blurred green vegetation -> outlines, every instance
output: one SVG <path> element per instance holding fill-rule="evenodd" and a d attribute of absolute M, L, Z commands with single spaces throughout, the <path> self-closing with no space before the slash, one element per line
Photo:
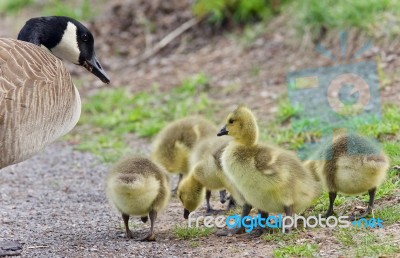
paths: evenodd
<path fill-rule="evenodd" d="M 208 80 L 204 74 L 197 74 L 178 85 L 167 92 L 161 92 L 155 85 L 151 92 L 143 92 L 135 94 L 131 94 L 123 89 L 110 89 L 102 90 L 87 99 L 83 104 L 81 118 L 78 125 L 91 127 L 91 130 L 83 130 L 78 134 L 82 139 L 77 141 L 81 142 L 76 148 L 83 151 L 89 151 L 99 155 L 106 161 L 113 161 L 126 151 L 127 146 L 126 139 L 126 135 L 132 133 L 138 136 L 145 137 L 150 137 L 154 135 L 169 122 L 188 115 L 199 114 L 210 117 L 214 109 L 214 104 L 209 98 L 207 94 Z M 73 135 L 72 138 L 79 136 Z"/>
<path fill-rule="evenodd" d="M 197 239 L 199 238 L 208 236 L 214 232 L 214 228 L 202 227 L 192 227 L 175 225 L 174 229 L 173 227 L 173 232 L 175 236 L 179 239 L 188 240 L 193 239 Z"/>
<path fill-rule="evenodd" d="M 396 0 L 326 0 L 322 1 L 318 0 L 302 0 L 293 3 L 297 28 L 300 32 L 305 33 L 309 31 L 314 35 L 319 35 L 322 31 L 331 29 L 344 30 L 351 28 L 358 28 L 370 34 L 372 34 L 378 28 L 380 23 L 384 28 L 386 25 L 394 27 L 399 23 L 398 17 L 400 10 L 400 2 Z"/>
<path fill-rule="evenodd" d="M 305 33 L 311 33 L 315 38 L 328 30 L 346 30 L 350 28 L 357 28 L 371 35 L 378 33 L 385 33 L 389 35 L 397 35 L 400 31 L 400 1 L 394 0 L 304 0 L 300 1 L 286 0 L 198 0 L 193 3 L 192 11 L 195 16 L 202 17 L 206 17 L 210 23 L 219 26 L 227 25 L 252 24 L 255 22 L 266 22 L 275 14 L 282 13 L 292 26 L 302 35 Z M 98 7 L 93 1 L 87 0 L 72 1 L 56 0 L 2 0 L 0 3 L 0 12 L 4 12 L 15 15 L 20 10 L 28 6 L 33 6 L 37 9 L 44 15 L 54 15 L 69 16 L 79 20 L 87 20 L 93 18 Z"/>
<path fill-rule="evenodd" d="M 273 11 L 272 3 L 270 3 L 274 1 L 256 0 L 197 0 L 193 7 L 194 14 L 200 17 L 207 16 L 210 22 L 220 24 L 226 21 L 233 21 L 241 23 L 245 23 L 251 21 L 262 20 L 267 18 L 271 16 Z"/>
<path fill-rule="evenodd" d="M 314 244 L 304 243 L 305 244 L 300 244 L 286 245 L 276 249 L 273 251 L 274 257 L 280 258 L 285 257 L 315 257 L 319 250 L 318 244 Z"/>
<path fill-rule="evenodd" d="M 1 1 L 0 2 L 0 12 L 7 12 L 13 14 L 17 13 L 20 10 L 34 3 L 35 0 L 3 0 Z"/>
<path fill-rule="evenodd" d="M 90 0 L 73 1 L 53 0 L 2 0 L 0 3 L 0 12 L 8 13 L 13 15 L 17 15 L 19 11 L 27 7 L 32 6 L 39 9 L 42 15 L 49 16 L 67 16 L 79 20 L 88 20 L 92 18 L 96 12 L 97 8 L 96 6 L 92 5 Z"/>
<path fill-rule="evenodd" d="M 90 0 L 82 0 L 80 4 L 74 5 L 61 0 L 48 0 L 48 3 L 44 6 L 42 10 L 44 15 L 51 16 L 67 16 L 79 20 L 87 20 L 93 17 L 95 13 L 94 6 L 90 4 Z"/>
<path fill-rule="evenodd" d="M 368 229 L 344 228 L 339 230 L 335 229 L 333 232 L 335 237 L 339 243 L 343 248 L 344 257 L 377 257 L 388 256 L 390 257 L 394 254 L 399 253 L 400 249 L 398 244 L 397 244 L 393 235 L 380 235 Z"/>
<path fill-rule="evenodd" d="M 305 142 L 311 139 L 318 139 L 323 135 L 330 132 L 331 125 L 327 125 L 317 120 L 312 120 L 299 116 L 303 107 L 296 106 L 292 106 L 289 101 L 287 96 L 285 96 L 278 101 L 278 108 L 276 117 L 273 121 L 269 121 L 265 125 L 262 124 L 261 128 L 265 128 L 265 131 L 262 130 L 260 135 L 262 140 L 271 141 L 282 145 L 294 150 L 301 148 Z M 346 128 L 350 128 L 362 134 L 372 138 L 384 139 L 388 137 L 394 137 L 400 130 L 400 126 L 398 122 L 400 119 L 400 110 L 396 105 L 387 103 L 383 105 L 382 112 L 382 118 L 372 117 L 369 119 L 356 119 L 348 120 L 346 124 Z M 299 129 L 309 128 L 306 133 L 305 130 L 301 130 Z M 291 119 L 296 118 L 294 123 Z"/>

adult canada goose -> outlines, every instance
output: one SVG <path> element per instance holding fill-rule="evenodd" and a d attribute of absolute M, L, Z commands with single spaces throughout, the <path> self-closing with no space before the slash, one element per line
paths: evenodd
<path fill-rule="evenodd" d="M 295 154 L 275 146 L 258 143 L 258 127 L 256 119 L 250 109 L 240 105 L 236 110 L 229 114 L 226 120 L 226 124 L 218 134 L 218 136 L 229 135 L 234 138 L 226 147 L 221 157 L 223 170 L 226 176 L 233 182 L 248 204 L 260 210 L 267 212 L 284 212 L 289 216 L 293 213 L 299 213 L 305 210 L 310 204 L 320 193 L 320 185 L 317 178 L 308 170 L 305 168 Z"/>
<path fill-rule="evenodd" d="M 80 96 L 60 58 L 84 67 L 107 84 L 110 80 L 97 60 L 94 49 L 94 40 L 90 31 L 76 20 L 66 17 L 42 17 L 29 19 L 21 30 L 17 40 L 5 38 L 0 38 L 0 169 L 9 165 L 17 163 L 29 158 L 59 137 L 70 131 L 79 120 L 81 108 Z"/>
<path fill-rule="evenodd" d="M 121 160 L 113 167 L 107 179 L 107 195 L 111 203 L 122 213 L 122 217 L 125 225 L 126 233 L 127 238 L 133 238 L 132 232 L 130 231 L 128 222 L 130 215 L 140 216 L 143 222 L 146 222 L 148 217 L 150 218 L 151 227 L 150 232 L 143 240 L 148 241 L 155 241 L 155 236 L 153 232 L 154 223 L 158 213 L 167 206 L 170 196 L 169 180 L 165 170 L 147 158 L 133 157 L 129 157 Z"/>
<path fill-rule="evenodd" d="M 212 211 L 210 203 L 210 195 L 205 193 L 205 189 L 210 190 L 216 190 L 225 189 L 229 191 L 231 195 L 231 199 L 228 206 L 232 206 L 232 201 L 235 199 L 241 206 L 244 202 L 243 198 L 238 192 L 234 185 L 227 179 L 222 170 L 222 166 L 220 161 L 220 157 L 229 140 L 228 138 L 218 138 L 215 136 L 210 136 L 199 141 L 193 149 L 189 159 L 191 169 L 188 175 L 183 178 L 178 188 L 178 196 L 184 207 L 184 217 L 188 218 L 189 213 L 197 209 L 200 204 L 203 200 L 205 195 L 207 203 L 207 213 Z"/>
<path fill-rule="evenodd" d="M 315 173 L 322 179 L 324 187 L 329 191 L 329 200 L 330 202 L 326 217 L 328 217 L 334 214 L 333 208 L 334 202 L 338 192 L 349 195 L 356 195 L 368 192 L 370 197 L 368 207 L 365 212 L 358 216 L 363 217 L 372 212 L 376 189 L 384 180 L 389 166 L 389 162 L 387 157 L 377 145 L 370 140 L 362 136 L 355 134 L 347 134 L 341 133 L 334 137 L 330 143 L 326 144 L 319 150 L 308 160 L 304 162 L 306 166 Z M 354 219 L 353 215 L 350 219 Z"/>
<path fill-rule="evenodd" d="M 216 126 L 204 118 L 196 116 L 188 117 L 177 120 L 169 124 L 161 130 L 154 140 L 152 148 L 152 159 L 166 168 L 168 172 L 180 174 L 180 178 L 189 172 L 189 156 L 192 149 L 199 140 L 207 136 L 215 134 Z"/>

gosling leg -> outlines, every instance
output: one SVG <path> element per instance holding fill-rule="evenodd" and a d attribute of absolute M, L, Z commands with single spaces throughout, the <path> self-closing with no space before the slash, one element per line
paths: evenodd
<path fill-rule="evenodd" d="M 256 237 L 260 237 L 263 233 L 267 231 L 268 230 L 264 227 L 262 227 L 259 225 L 255 228 L 254 233 L 254 234 Z M 262 218 L 266 220 L 269 216 L 269 213 L 267 212 L 261 211 L 263 210 L 258 210 L 259 213 L 261 217 Z"/>
<path fill-rule="evenodd" d="M 231 196 L 228 203 L 227 211 L 228 210 L 232 209 L 236 207 L 236 202 Z"/>
<path fill-rule="evenodd" d="M 122 213 L 122 219 L 123 219 L 126 231 L 126 236 L 128 239 L 132 239 L 133 237 L 133 235 L 129 228 L 129 223 L 128 225 L 129 219 L 129 215 Z"/>
<path fill-rule="evenodd" d="M 214 211 L 211 207 L 210 202 L 211 195 L 211 191 L 210 190 L 206 190 L 206 203 L 207 207 L 206 209 L 206 213 L 210 213 Z"/>
<path fill-rule="evenodd" d="M 239 228 L 224 230 L 216 233 L 216 235 L 221 236 L 226 236 L 230 235 L 241 234 L 245 233 L 245 228 L 243 227 L 239 227 Z M 245 203 L 242 208 L 242 213 L 240 219 L 241 221 L 242 219 L 242 218 L 249 215 L 252 208 L 252 206 L 246 203 Z"/>
<path fill-rule="evenodd" d="M 369 214 L 372 212 L 374 204 L 374 200 L 376 192 L 376 188 L 373 188 L 368 191 L 370 199 L 369 200 L 368 209 L 367 207 L 366 213 Z"/>
<path fill-rule="evenodd" d="M 376 192 L 376 188 L 372 188 L 374 189 L 370 189 L 368 192 L 370 198 L 369 201 L 368 206 L 365 212 L 362 213 L 357 216 L 353 215 L 348 218 L 352 221 L 353 221 L 357 219 L 363 218 L 367 216 L 372 212 L 374 203 L 374 200 Z"/>
<path fill-rule="evenodd" d="M 219 191 L 220 197 L 220 201 L 223 205 L 225 203 L 227 198 L 226 197 L 226 190 L 221 190 L 222 191 Z"/>
<path fill-rule="evenodd" d="M 183 175 L 181 174 L 179 174 L 179 177 L 177 185 L 172 191 L 172 195 L 175 196 L 177 192 L 179 185 L 183 177 Z"/>
<path fill-rule="evenodd" d="M 293 207 L 291 206 L 284 206 L 285 215 L 288 216 L 292 216 L 293 213 L 292 212 Z M 287 228 L 286 230 L 285 228 L 285 233 L 290 233 L 291 229 L 292 228 Z"/>
<path fill-rule="evenodd" d="M 152 209 L 149 213 L 150 223 L 150 231 L 148 235 L 144 238 L 140 240 L 143 241 L 156 241 L 154 232 L 153 231 L 154 226 L 156 218 L 157 218 L 157 212 L 153 210 Z"/>
<path fill-rule="evenodd" d="M 336 192 L 329 192 L 329 207 L 327 212 L 325 216 L 327 218 L 333 215 L 334 213 L 333 208 L 334 202 L 336 198 L 337 194 Z"/>

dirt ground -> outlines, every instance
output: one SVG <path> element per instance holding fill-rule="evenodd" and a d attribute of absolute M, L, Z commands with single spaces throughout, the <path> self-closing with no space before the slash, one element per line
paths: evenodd
<path fill-rule="evenodd" d="M 284 14 L 276 18 L 263 28 L 254 40 L 248 40 L 236 31 L 227 31 L 223 29 L 212 29 L 203 21 L 179 37 L 164 49 L 146 61 L 134 66 L 134 60 L 175 28 L 192 17 L 188 9 L 188 0 L 161 1 L 136 1 L 137 5 L 126 7 L 128 1 L 120 0 L 103 8 L 99 15 L 87 25 L 94 31 L 97 55 L 112 79 L 112 87 L 124 86 L 133 92 L 150 90 L 152 84 L 159 84 L 163 90 L 167 91 L 191 75 L 202 72 L 211 78 L 209 95 L 224 108 L 215 115 L 218 119 L 239 103 L 245 103 L 256 111 L 261 119 L 269 119 L 277 110 L 276 103 L 280 95 L 287 91 L 286 76 L 289 72 L 301 69 L 334 65 L 332 61 L 317 53 L 306 35 L 297 35 L 288 25 Z M 0 174 L 0 240 L 15 240 L 23 244 L 22 257 L 262 257 L 271 257 L 274 249 L 285 245 L 285 241 L 271 243 L 250 235 L 220 237 L 213 235 L 195 240 L 180 240 L 171 232 L 175 225 L 183 226 L 187 223 L 183 218 L 182 206 L 177 198 L 173 198 L 165 212 L 156 221 L 157 243 L 147 243 L 124 239 L 121 217 L 108 204 L 104 191 L 104 181 L 108 167 L 91 154 L 74 151 L 72 146 L 65 142 L 57 142 L 38 155 L 22 163 L 3 169 Z M 400 41 L 382 38 L 360 59 L 379 61 L 379 68 L 385 72 L 387 80 L 381 87 L 382 103 L 400 103 L 400 78 L 396 73 L 400 66 Z M 346 250 L 341 249 L 330 228 L 300 232 L 295 244 L 310 243 L 318 244 L 320 251 L 314 256 L 327 257 L 343 255 Z M 83 99 L 99 90 L 100 82 L 80 67 L 68 65 Z M 19 17 L 1 16 L 0 37 L 14 37 L 30 13 L 26 10 Z M 400 227 L 398 223 L 375 231 L 383 236 L 387 234 L 398 234 Z M 135 218 L 133 232 L 143 235 L 149 227 Z M 322 42 L 329 48 L 337 48 L 338 38 L 333 34 Z M 381 199 L 376 206 L 399 205 L 400 196 L 389 200 Z M 353 50 L 362 44 L 364 38 L 355 33 L 351 37 Z M 150 142 L 142 139 L 136 144 L 131 142 L 132 148 L 148 148 Z M 157 26 L 155 31 L 144 26 L 149 18 Z M 139 21 L 134 17 L 145 14 L 145 20 L 130 24 L 126 21 Z M 224 208 L 214 198 L 213 205 L 218 208 Z M 206 209 L 202 208 L 196 214 L 203 215 Z M 171 15 L 179 7 L 179 16 Z"/>
<path fill-rule="evenodd" d="M 213 234 L 196 240 L 179 240 L 172 231 L 173 227 L 188 225 L 183 216 L 183 208 L 175 196 L 157 220 L 155 230 L 157 237 L 157 242 L 148 243 L 125 239 L 122 220 L 119 214 L 111 208 L 106 198 L 104 188 L 107 167 L 90 154 L 75 151 L 67 143 L 59 142 L 50 146 L 42 153 L 22 163 L 3 169 L 0 175 L 0 194 L 2 202 L 0 213 L 0 241 L 15 240 L 22 244 L 23 249 L 21 256 L 26 257 L 193 257 L 271 257 L 274 249 L 285 245 L 284 241 L 271 243 L 251 235 L 247 235 L 220 237 Z M 312 243 L 318 244 L 321 250 L 313 256 L 325 257 L 340 256 L 346 250 L 340 249 L 331 229 L 301 231 L 295 244 Z M 149 226 L 143 223 L 137 218 L 131 218 L 131 226 L 136 238 L 139 238 L 148 232 Z M 397 224 L 374 231 L 383 236 L 400 231 L 400 225 Z M 214 198 L 212 206 L 223 210 L 223 205 Z M 206 214 L 204 207 L 196 212 L 195 217 Z M 396 206 L 400 200 L 400 196 L 392 198 L 391 202 Z M 377 203 L 377 210 L 382 202 Z"/>

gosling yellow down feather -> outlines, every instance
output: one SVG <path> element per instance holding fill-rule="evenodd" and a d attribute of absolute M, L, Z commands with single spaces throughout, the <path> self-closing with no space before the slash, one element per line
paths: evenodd
<path fill-rule="evenodd" d="M 364 216 L 368 214 L 372 211 L 375 194 L 377 188 L 385 179 L 389 166 L 389 162 L 387 157 L 377 145 L 370 140 L 362 136 L 355 134 L 347 134 L 341 133 L 334 137 L 330 144 L 326 144 L 311 157 L 310 160 L 305 161 L 305 165 L 322 179 L 324 188 L 328 190 L 330 202 L 326 216 L 328 217 L 334 214 L 333 207 L 334 201 L 338 192 L 343 194 L 354 195 L 364 193 L 368 191 L 370 198 L 367 210 L 359 216 Z"/>
<path fill-rule="evenodd" d="M 228 115 L 225 125 L 218 134 L 218 136 L 229 135 L 234 138 L 225 149 L 221 157 L 223 170 L 227 177 L 233 182 L 248 204 L 262 211 L 269 212 L 284 212 L 288 215 L 303 212 L 320 193 L 320 185 L 317 177 L 304 167 L 295 154 L 275 146 L 258 143 L 258 127 L 256 119 L 250 109 L 240 105 L 238 108 Z"/>
<path fill-rule="evenodd" d="M 189 171 L 188 159 L 191 150 L 194 146 L 201 138 L 214 134 L 216 127 L 209 121 L 201 117 L 185 117 L 187 118 L 180 119 L 171 123 L 161 130 L 154 140 L 152 148 L 152 159 L 166 168 L 169 173 L 177 173 L 183 175 L 187 174 Z"/>
<path fill-rule="evenodd" d="M 124 221 L 127 238 L 134 238 L 129 228 L 128 222 L 131 215 L 142 217 L 142 221 L 146 222 L 148 215 L 151 225 L 150 233 L 142 240 L 151 241 L 155 241 L 155 236 L 153 232 L 153 228 L 157 214 L 167 206 L 170 196 L 170 192 L 169 179 L 164 169 L 147 158 L 135 157 L 129 157 L 121 160 L 113 167 L 107 179 L 107 195 L 110 201 L 121 214 Z"/>
<path fill-rule="evenodd" d="M 187 218 L 188 214 L 198 208 L 205 196 L 205 188 L 208 190 L 217 190 L 226 189 L 230 193 L 232 198 L 240 205 L 244 204 L 244 200 L 233 184 L 228 180 L 223 172 L 220 157 L 224 149 L 227 145 L 230 139 L 226 138 L 219 138 L 215 136 L 211 136 L 201 140 L 194 148 L 189 158 L 191 170 L 188 175 L 183 179 L 178 188 L 178 195 L 185 209 L 184 217 Z M 211 211 L 209 200 L 207 198 L 207 212 Z"/>

